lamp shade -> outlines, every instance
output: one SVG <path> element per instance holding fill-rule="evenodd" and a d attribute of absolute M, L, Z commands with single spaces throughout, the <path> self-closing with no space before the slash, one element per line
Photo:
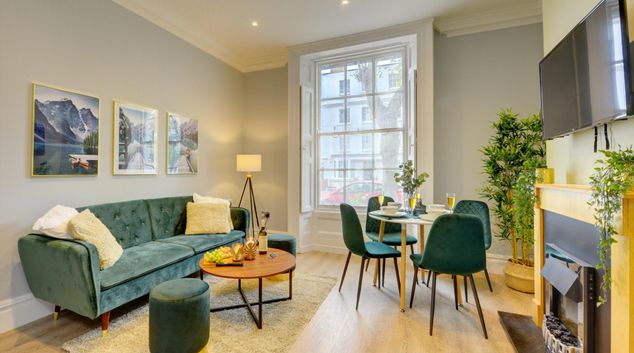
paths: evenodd
<path fill-rule="evenodd" d="M 261 154 L 238 154 L 236 157 L 236 167 L 238 172 L 257 172 L 261 171 Z"/>

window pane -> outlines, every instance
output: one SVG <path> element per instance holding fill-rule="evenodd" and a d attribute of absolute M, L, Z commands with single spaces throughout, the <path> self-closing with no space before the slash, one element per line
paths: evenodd
<path fill-rule="evenodd" d="M 375 127 L 380 129 L 387 128 L 403 128 L 403 108 L 404 102 L 402 93 L 389 93 L 377 96 L 375 100 Z"/>
<path fill-rule="evenodd" d="M 356 95 L 372 93 L 372 59 L 363 60 L 352 62 L 347 65 L 349 85 L 347 95 Z"/>
<path fill-rule="evenodd" d="M 346 135 L 346 151 L 348 163 L 347 164 L 347 168 L 353 169 L 366 168 L 372 168 L 372 134 L 354 134 L 350 135 Z"/>
<path fill-rule="evenodd" d="M 344 168 L 344 137 L 337 135 L 329 135 L 327 136 L 320 136 L 319 142 L 320 144 L 320 169 L 333 169 Z"/>
<path fill-rule="evenodd" d="M 397 202 L 403 202 L 403 194 L 401 188 L 394 180 L 394 174 L 399 171 L 396 169 L 392 169 L 388 170 L 374 170 L 374 185 L 375 194 L 379 194 L 382 193 L 383 195 L 392 197 Z"/>
<path fill-rule="evenodd" d="M 346 193 L 345 202 L 355 206 L 366 206 L 369 198 L 373 195 L 373 187 L 372 183 L 373 175 L 373 171 L 369 170 L 366 171 L 362 170 L 350 170 L 346 172 Z"/>
<path fill-rule="evenodd" d="M 375 133 L 374 146 L 375 152 L 374 156 L 375 168 L 398 168 L 398 165 L 403 162 L 403 132 L 387 132 L 385 133 Z"/>
<path fill-rule="evenodd" d="M 344 83 L 345 77 L 345 64 L 339 64 L 326 66 L 321 67 L 320 72 L 320 92 L 321 98 L 330 98 L 342 96 L 345 94 L 345 88 L 343 93 L 340 88 L 346 84 Z"/>
<path fill-rule="evenodd" d="M 345 201 L 344 190 L 344 171 L 320 171 L 320 182 L 319 186 L 320 190 L 320 205 L 338 205 Z"/>
<path fill-rule="evenodd" d="M 349 115 L 348 120 L 348 131 L 370 130 L 373 129 L 373 123 L 372 104 L 373 100 L 372 96 L 363 96 L 365 97 L 360 97 L 348 99 L 348 111 Z"/>
<path fill-rule="evenodd" d="M 376 92 L 384 92 L 398 90 L 402 89 L 403 66 L 401 54 L 390 54 L 392 55 L 381 56 L 376 59 Z"/>
<path fill-rule="evenodd" d="M 345 127 L 345 107 L 344 100 L 329 100 L 321 102 L 320 117 L 320 121 L 319 128 L 320 132 L 331 132 L 344 131 Z M 344 119 L 342 122 L 342 116 L 343 115 Z"/>

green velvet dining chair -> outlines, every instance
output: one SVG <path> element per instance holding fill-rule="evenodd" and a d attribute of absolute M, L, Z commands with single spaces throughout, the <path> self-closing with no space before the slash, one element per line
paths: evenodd
<path fill-rule="evenodd" d="M 481 220 L 477 216 L 462 214 L 447 214 L 437 218 L 431 228 L 422 254 L 414 254 L 410 256 L 414 266 L 414 274 L 410 302 L 410 308 L 412 307 L 417 281 L 418 269 L 423 268 L 432 272 L 432 286 L 430 316 L 430 335 L 434 334 L 433 329 L 437 275 L 442 274 L 451 275 L 453 280 L 455 309 L 458 310 L 457 276 L 464 276 L 469 278 L 474 296 L 480 321 L 485 338 L 488 338 L 486 327 L 479 300 L 473 274 L 484 270 L 486 263 L 486 257 L 484 241 L 484 231 Z"/>
<path fill-rule="evenodd" d="M 365 263 L 373 259 L 382 259 L 393 258 L 398 288 L 400 293 L 400 281 L 397 260 L 401 255 L 399 251 L 385 244 L 372 241 L 367 242 L 364 240 L 362 227 L 355 209 L 348 204 L 342 203 L 340 207 L 342 230 L 344 242 L 349 251 L 346 260 L 339 288 L 340 292 L 342 287 L 350 260 L 352 253 L 361 257 L 361 264 L 358 284 L 356 304 L 356 309 L 358 309 Z M 379 265 L 379 279 L 381 274 Z"/>
<path fill-rule="evenodd" d="M 460 200 L 453 209 L 454 214 L 469 214 L 478 217 L 481 221 L 484 228 L 484 240 L 485 250 L 488 250 L 492 244 L 492 236 L 490 218 L 488 205 L 484 202 L 476 200 Z M 484 272 L 488 286 L 491 292 L 493 292 L 489 275 L 485 264 Z M 464 280 L 465 286 L 465 298 L 468 302 L 467 285 L 466 287 L 467 280 L 465 276 Z"/>
<path fill-rule="evenodd" d="M 455 214 L 466 214 L 478 217 L 482 222 L 484 229 L 484 240 L 485 250 L 488 250 L 492 244 L 492 235 L 489 210 L 488 205 L 484 202 L 476 200 L 461 200 L 455 205 L 453 212 Z M 493 292 L 490 278 L 486 267 L 485 265 L 484 271 L 485 277 L 490 291 Z M 468 303 L 468 293 L 467 278 L 464 276 L 464 287 L 465 299 Z M 427 284 L 429 287 L 429 279 L 430 273 L 428 275 Z"/>
<path fill-rule="evenodd" d="M 370 212 L 380 210 L 382 205 L 380 204 L 377 196 L 369 197 L 366 213 L 366 224 L 365 229 L 367 237 L 374 241 L 379 242 L 380 225 L 381 221 L 368 216 Z M 401 247 L 401 224 L 386 222 L 384 230 L 384 234 L 382 242 L 388 246 L 397 247 Z M 414 249 L 413 245 L 418 242 L 416 237 L 411 235 L 406 235 L 406 245 L 410 246 L 410 250 L 413 255 Z M 388 202 L 394 202 L 394 199 L 388 196 L 384 196 L 383 205 L 387 205 Z M 385 272 L 385 258 L 382 261 L 382 271 L 383 275 L 382 280 L 384 286 Z M 366 271 L 369 264 L 369 260 L 366 266 Z"/>

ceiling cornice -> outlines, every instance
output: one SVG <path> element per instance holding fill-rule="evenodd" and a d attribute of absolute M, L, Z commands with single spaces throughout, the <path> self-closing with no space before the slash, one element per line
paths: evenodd
<path fill-rule="evenodd" d="M 441 33 L 450 37 L 477 33 L 538 23 L 542 23 L 542 18 L 541 3 L 538 1 L 531 3 L 506 7 L 460 16 L 444 18 L 438 18 L 435 23 L 436 29 Z"/>
<path fill-rule="evenodd" d="M 170 21 L 158 15 L 144 7 L 139 5 L 134 0 L 111 0 L 114 2 L 134 13 L 144 18 L 159 27 L 167 31 L 211 55 L 236 69 L 241 72 L 245 72 L 245 65 L 234 55 L 218 43 L 207 40 L 176 25 Z"/>
<path fill-rule="evenodd" d="M 372 33 L 376 35 L 387 35 L 400 32 L 407 28 L 413 28 L 429 21 L 433 21 L 435 28 L 440 32 L 450 37 L 519 26 L 542 22 L 540 1 L 532 3 L 507 7 L 460 16 L 443 18 L 432 20 L 426 19 L 380 29 L 359 34 L 353 34 L 336 38 L 288 47 L 293 51 L 303 51 L 316 45 L 327 43 L 332 44 L 340 39 L 346 42 L 356 39 L 360 39 L 368 33 Z M 288 49 L 279 49 L 260 55 L 244 58 L 240 58 L 218 42 L 203 37 L 176 25 L 171 21 L 138 4 L 133 0 L 111 0 L 116 3 L 205 52 L 243 73 L 284 67 L 287 63 Z"/>

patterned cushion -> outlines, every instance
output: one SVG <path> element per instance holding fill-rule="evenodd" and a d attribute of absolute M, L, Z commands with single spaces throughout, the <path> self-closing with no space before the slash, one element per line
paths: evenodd
<path fill-rule="evenodd" d="M 185 233 L 186 217 L 185 207 L 187 203 L 193 200 L 191 196 L 185 196 L 183 197 L 173 197 L 145 200 L 150 214 L 153 233 L 156 239 L 162 239 Z"/>
<path fill-rule="evenodd" d="M 136 200 L 132 201 L 114 203 L 83 207 L 76 209 L 80 212 L 88 208 L 110 231 L 124 249 L 153 240 L 152 239 L 152 234 L 150 218 L 146 204 L 143 200 Z"/>

